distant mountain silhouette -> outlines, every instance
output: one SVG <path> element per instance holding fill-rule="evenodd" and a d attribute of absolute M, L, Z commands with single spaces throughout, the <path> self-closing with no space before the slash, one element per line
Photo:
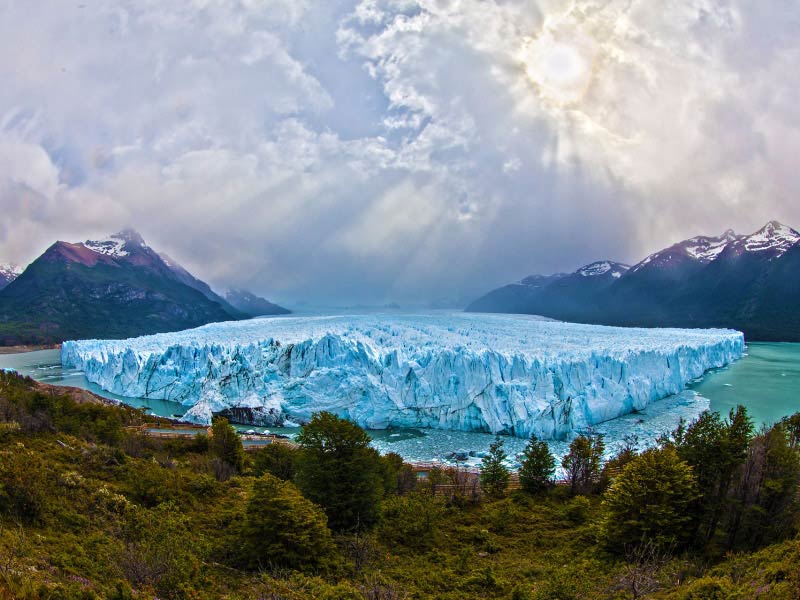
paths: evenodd
<path fill-rule="evenodd" d="M 236 289 L 232 289 L 227 292 L 225 297 L 228 303 L 241 312 L 253 317 L 286 314 L 292 312 L 282 307 L 256 295 L 246 290 Z"/>

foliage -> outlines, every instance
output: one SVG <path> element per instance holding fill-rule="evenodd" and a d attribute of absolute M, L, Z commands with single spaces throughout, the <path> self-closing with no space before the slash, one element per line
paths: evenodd
<path fill-rule="evenodd" d="M 445 506 L 443 500 L 426 493 L 415 492 L 405 495 L 390 496 L 383 502 L 380 528 L 379 532 L 382 539 L 393 544 L 398 544 L 412 549 L 426 551 L 432 548 L 437 537 L 441 523 L 445 514 Z"/>
<path fill-rule="evenodd" d="M 503 449 L 504 441 L 498 436 L 490 445 L 488 453 L 484 457 L 481 463 L 480 476 L 481 489 L 490 496 L 495 497 L 500 497 L 504 495 L 508 486 L 510 478 L 510 470 L 503 464 L 508 455 Z"/>
<path fill-rule="evenodd" d="M 797 448 L 793 446 L 791 429 L 787 430 L 787 420 L 753 437 L 748 446 L 747 455 L 739 470 L 731 496 L 724 526 L 728 548 L 753 549 L 783 539 L 796 531 L 798 518 L 798 487 L 800 483 L 800 455 Z"/>
<path fill-rule="evenodd" d="M 700 493 L 692 509 L 695 544 L 699 547 L 704 547 L 716 536 L 718 526 L 730 507 L 730 493 L 741 465 L 744 463 L 753 427 L 744 407 L 739 406 L 736 410 L 730 412 L 728 420 L 723 421 L 719 414 L 706 411 L 684 430 L 680 428 L 674 432 L 673 437 L 679 456 L 693 468 Z"/>
<path fill-rule="evenodd" d="M 550 451 L 547 443 L 538 439 L 533 433 L 523 452 L 523 458 L 519 471 L 519 478 L 522 489 L 531 494 L 543 493 L 550 487 L 555 470 L 555 460 Z"/>
<path fill-rule="evenodd" d="M 336 532 L 371 526 L 378 520 L 380 501 L 384 491 L 384 467 L 379 454 L 369 446 L 370 439 L 363 429 L 350 422 L 325 411 L 314 415 L 297 437 L 300 448 L 296 463 L 295 482 L 305 496 L 325 509 L 330 527 Z"/>
<path fill-rule="evenodd" d="M 218 417 L 214 419 L 209 445 L 212 455 L 229 469 L 219 469 L 217 473 L 220 480 L 224 480 L 233 474 L 242 473 L 244 466 L 244 452 L 241 439 L 226 418 Z"/>
<path fill-rule="evenodd" d="M 281 480 L 267 472 L 254 482 L 251 496 L 247 504 L 246 513 L 240 536 L 242 544 L 241 564 L 251 569 L 257 569 L 275 565 L 289 568 L 308 569 L 328 566 L 334 555 L 334 544 L 322 510 L 304 497 L 291 482 Z"/>
<path fill-rule="evenodd" d="M 401 493 L 407 493 L 413 491 L 417 485 L 417 478 L 411 466 L 405 463 L 399 454 L 390 452 L 381 457 L 384 473 L 384 490 L 386 494 Z"/>
<path fill-rule="evenodd" d="M 571 442 L 568 454 L 562 458 L 562 467 L 566 472 L 571 494 L 586 494 L 590 492 L 601 471 L 601 462 L 604 449 L 604 444 L 602 436 L 590 436 L 580 435 Z"/>
<path fill-rule="evenodd" d="M 272 600 L 395 600 L 415 598 L 462 599 L 647 598 L 664 599 L 719 597 L 795 599 L 800 597 L 800 539 L 795 537 L 797 517 L 791 493 L 797 454 L 785 425 L 751 435 L 735 470 L 712 546 L 690 546 L 677 557 L 643 543 L 623 555 L 607 552 L 597 543 L 608 508 L 594 493 L 570 498 L 567 486 L 557 486 L 535 496 L 518 492 L 476 503 L 466 501 L 477 478 L 460 466 L 431 471 L 429 481 L 410 494 L 400 481 L 406 468 L 393 456 L 372 463 L 376 495 L 384 494 L 380 520 L 374 531 L 337 535 L 335 549 L 322 512 L 288 483 L 267 475 L 253 478 L 261 449 L 248 454 L 253 468 L 217 482 L 207 446 L 192 439 L 163 440 L 127 432 L 101 440 L 99 422 L 141 423 L 148 418 L 128 407 L 96 405 L 87 411 L 67 396 L 45 393 L 28 379 L 0 373 L 0 476 L 4 485 L 0 511 L 0 600 L 79 599 L 151 600 L 157 598 L 196 600 L 262 598 Z M 364 434 L 338 424 L 319 444 L 327 450 L 361 447 Z M 683 435 L 664 441 L 664 447 L 684 460 L 677 442 Z M 735 530 L 734 553 L 717 552 Z M 687 512 L 692 519 L 705 513 L 699 500 Z M 770 544 L 751 552 L 752 545 Z"/>
<path fill-rule="evenodd" d="M 604 501 L 606 511 L 602 527 L 602 536 L 607 546 L 620 552 L 642 543 L 649 543 L 659 547 L 670 547 L 686 543 L 691 519 L 688 509 L 698 495 L 696 480 L 689 464 L 680 459 L 674 447 L 650 449 L 628 463 L 605 494 Z"/>
<path fill-rule="evenodd" d="M 168 598 L 180 598 L 181 594 L 176 593 L 182 585 L 193 581 L 197 578 L 200 564 L 204 551 L 203 545 L 195 542 L 190 546 L 186 543 L 190 539 L 188 518 L 173 504 L 165 503 L 151 511 L 130 510 L 126 512 L 121 535 L 124 545 L 120 552 L 119 562 L 126 577 L 135 587 L 146 587 L 154 589 L 159 595 Z"/>
<path fill-rule="evenodd" d="M 294 448 L 285 444 L 277 443 L 273 443 L 259 449 L 255 454 L 253 460 L 253 475 L 258 476 L 269 473 L 280 479 L 288 481 L 293 480 L 295 473 L 295 463 L 297 452 Z"/>

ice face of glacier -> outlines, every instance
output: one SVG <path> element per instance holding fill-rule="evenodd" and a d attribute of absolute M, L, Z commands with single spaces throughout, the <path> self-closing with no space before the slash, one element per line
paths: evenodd
<path fill-rule="evenodd" d="M 186 419 L 207 424 L 215 413 L 226 411 L 238 420 L 268 425 L 279 424 L 285 419 L 302 422 L 318 411 L 327 410 L 370 428 L 417 427 L 505 433 L 527 438 L 532 432 L 545 439 L 566 439 L 572 432 L 646 407 L 650 402 L 681 391 L 686 383 L 712 368 L 721 367 L 743 356 L 744 335 L 728 330 L 641 329 L 594 326 L 542 320 L 527 316 L 453 314 L 286 317 L 213 324 L 187 331 L 122 340 L 66 341 L 62 346 L 62 364 L 83 370 L 88 380 L 117 395 L 178 401 L 190 407 Z"/>

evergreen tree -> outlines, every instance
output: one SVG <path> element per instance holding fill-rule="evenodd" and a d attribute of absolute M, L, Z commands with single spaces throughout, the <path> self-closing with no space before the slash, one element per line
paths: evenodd
<path fill-rule="evenodd" d="M 480 481 L 482 490 L 489 495 L 495 497 L 502 497 L 507 489 L 510 478 L 510 473 L 507 467 L 503 464 L 508 454 L 503 450 L 504 441 L 498 436 L 490 446 L 488 454 L 482 459 L 480 477 Z"/>
<path fill-rule="evenodd" d="M 213 421 L 211 438 L 209 441 L 209 446 L 212 453 L 225 468 L 219 469 L 217 474 L 219 479 L 226 479 L 231 474 L 241 473 L 244 467 L 244 452 L 241 438 L 225 418 L 219 417 Z"/>
<path fill-rule="evenodd" d="M 590 492 L 595 481 L 599 479 L 602 463 L 602 457 L 605 447 L 602 436 L 590 436 L 580 435 L 571 442 L 569 453 L 562 458 L 562 467 L 566 472 L 571 494 L 586 494 Z"/>
<path fill-rule="evenodd" d="M 732 495 L 730 512 L 726 527 L 729 549 L 752 549 L 795 535 L 798 521 L 798 486 L 800 482 L 800 454 L 792 445 L 792 433 L 786 429 L 786 421 L 754 436 L 749 445 L 746 460 L 741 469 L 736 490 Z"/>
<path fill-rule="evenodd" d="M 335 550 L 330 530 L 326 527 L 326 517 L 322 510 L 304 497 L 291 482 L 281 480 L 270 474 L 265 474 L 254 482 L 252 495 L 248 503 L 240 539 L 243 565 L 251 569 L 259 569 L 274 565 L 302 569 L 325 567 L 333 556 Z"/>
<path fill-rule="evenodd" d="M 687 527 L 691 520 L 688 508 L 697 496 L 696 480 L 689 465 L 681 460 L 673 447 L 648 450 L 628 463 L 606 492 L 604 498 L 606 513 L 602 527 L 603 536 L 608 546 L 619 551 L 628 550 L 640 543 L 654 544 L 663 547 L 685 543 L 692 533 Z"/>
<path fill-rule="evenodd" d="M 519 478 L 522 489 L 529 493 L 534 494 L 545 491 L 550 485 L 555 471 L 555 460 L 550 451 L 547 443 L 538 439 L 533 433 L 523 452 L 523 458 L 519 472 Z"/>
<path fill-rule="evenodd" d="M 693 507 L 695 540 L 698 547 L 704 547 L 715 537 L 720 521 L 728 520 L 731 509 L 731 491 L 736 488 L 741 466 L 745 463 L 753 427 L 744 407 L 740 406 L 730 412 L 728 420 L 724 422 L 719 414 L 705 411 L 682 432 L 675 432 L 673 437 L 679 456 L 693 468 L 698 484 L 700 494 Z"/>
<path fill-rule="evenodd" d="M 325 509 L 330 527 L 336 532 L 371 526 L 377 520 L 380 501 L 384 491 L 384 479 L 385 469 L 378 452 L 369 446 L 370 439 L 364 430 L 355 424 L 327 412 L 315 413 L 297 437 L 300 448 L 295 463 L 295 482 L 305 496 Z"/>

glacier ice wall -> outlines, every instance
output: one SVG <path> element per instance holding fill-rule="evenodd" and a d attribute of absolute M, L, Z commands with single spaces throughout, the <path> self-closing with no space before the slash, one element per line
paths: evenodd
<path fill-rule="evenodd" d="M 206 424 L 214 413 L 227 411 L 239 420 L 270 425 L 289 419 L 302 422 L 318 411 L 326 410 L 351 419 L 367 428 L 416 427 L 504 433 L 527 438 L 532 432 L 545 439 L 565 439 L 571 432 L 645 408 L 650 402 L 683 390 L 686 383 L 712 368 L 721 367 L 741 357 L 745 347 L 742 333 L 726 330 L 636 329 L 564 323 L 523 316 L 449 313 L 417 315 L 371 315 L 267 318 L 209 325 L 191 330 L 123 340 L 66 341 L 62 346 L 62 364 L 83 370 L 89 381 L 122 396 L 173 400 L 188 406 L 187 419 Z"/>

